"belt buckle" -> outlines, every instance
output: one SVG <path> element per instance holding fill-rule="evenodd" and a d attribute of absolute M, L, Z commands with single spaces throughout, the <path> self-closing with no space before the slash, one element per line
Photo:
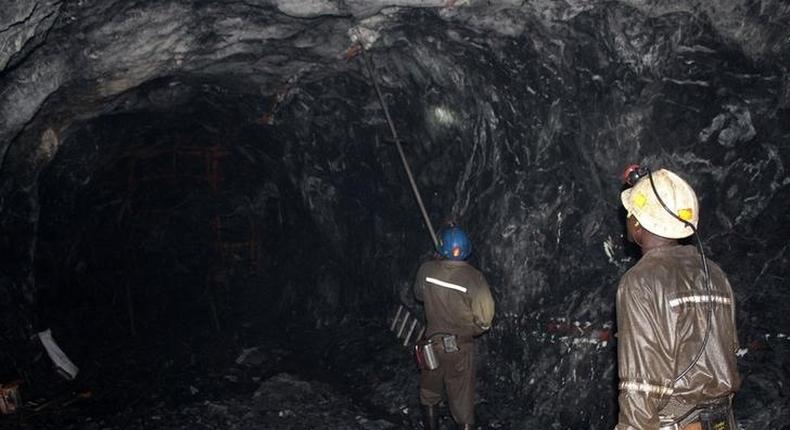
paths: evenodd
<path fill-rule="evenodd" d="M 445 353 L 450 353 L 459 351 L 457 343 L 457 335 L 450 335 L 442 337 L 442 342 Z"/>

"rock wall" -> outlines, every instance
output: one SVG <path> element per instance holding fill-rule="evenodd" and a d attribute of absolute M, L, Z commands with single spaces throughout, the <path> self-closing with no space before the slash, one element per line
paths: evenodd
<path fill-rule="evenodd" d="M 608 428 L 615 419 L 614 293 L 618 278 L 636 259 L 623 240 L 618 175 L 626 164 L 641 162 L 678 171 L 697 189 L 702 205 L 701 233 L 709 254 L 729 273 L 737 295 L 744 386 L 736 401 L 739 417 L 748 429 L 787 423 L 786 388 L 787 267 L 788 159 L 788 8 L 780 2 L 714 2 L 695 4 L 681 2 L 535 2 L 489 5 L 471 3 L 430 10 L 391 7 L 409 3 L 313 2 L 301 9 L 291 2 L 118 4 L 103 2 L 21 4 L 1 16 L 0 141 L 3 156 L 0 210 L 4 256 L 1 290 L 4 332 L 10 338 L 30 330 L 27 316 L 35 310 L 37 287 L 35 264 L 42 208 L 40 174 L 87 119 L 132 112 L 138 107 L 160 113 L 178 105 L 175 81 L 230 109 L 223 133 L 237 123 L 256 130 L 239 139 L 238 150 L 250 152 L 263 136 L 278 146 L 261 150 L 267 159 L 281 161 L 276 183 L 288 190 L 294 216 L 305 216 L 303 242 L 288 245 L 301 262 L 314 257 L 310 273 L 282 287 L 281 303 L 322 324 L 332 324 L 350 313 L 373 315 L 409 296 L 408 287 L 419 260 L 428 256 L 431 243 L 415 206 L 360 58 L 347 51 L 353 26 L 369 49 L 434 223 L 455 219 L 468 228 L 476 246 L 473 261 L 489 276 L 498 306 L 497 324 L 484 343 L 480 361 L 481 399 L 521 406 L 501 413 L 524 418 L 524 426 Z M 301 274 L 294 259 L 283 273 Z"/>

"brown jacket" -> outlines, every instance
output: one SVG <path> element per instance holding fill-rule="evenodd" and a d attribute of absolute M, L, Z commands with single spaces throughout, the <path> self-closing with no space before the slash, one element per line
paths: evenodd
<path fill-rule="evenodd" d="M 419 269 L 415 281 L 414 289 L 417 300 L 424 302 L 427 323 L 426 336 L 438 333 L 446 333 L 466 337 L 476 336 L 489 329 L 494 315 L 494 304 L 488 284 L 480 271 L 464 261 L 434 260 L 423 263 Z"/>
<path fill-rule="evenodd" d="M 736 365 L 737 340 L 734 297 L 726 276 L 717 264 L 708 261 L 713 291 L 709 295 L 706 290 L 699 252 L 692 246 L 671 246 L 650 250 L 622 277 L 617 293 L 619 400 L 620 409 L 617 430 L 659 428 L 660 418 L 680 418 L 668 411 L 691 410 L 693 406 L 729 395 L 739 389 L 740 379 Z M 709 304 L 714 305 L 708 342 L 700 359 L 682 379 L 675 384 L 674 379 L 690 364 L 700 348 L 706 329 L 706 309 Z"/>

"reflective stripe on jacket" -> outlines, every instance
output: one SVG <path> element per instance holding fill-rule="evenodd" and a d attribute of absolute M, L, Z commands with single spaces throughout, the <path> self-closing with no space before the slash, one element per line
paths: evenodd
<path fill-rule="evenodd" d="M 735 322 L 735 305 L 732 291 L 726 276 L 718 265 L 708 260 L 712 285 L 710 293 L 706 290 L 699 252 L 692 246 L 671 246 L 649 250 L 622 278 L 617 291 L 619 406 L 618 430 L 633 429 L 658 429 L 662 410 L 672 398 L 674 405 L 679 403 L 689 405 L 689 409 L 704 402 L 727 396 L 739 388 L 740 380 L 736 365 L 736 354 L 738 343 Z M 713 306 L 710 335 L 702 357 L 681 380 L 674 384 L 674 379 L 689 365 L 697 353 L 705 335 L 707 306 Z"/>
<path fill-rule="evenodd" d="M 423 263 L 419 269 L 415 281 L 414 290 L 417 300 L 424 303 L 427 323 L 426 335 L 437 333 L 447 333 L 462 336 L 476 336 L 489 329 L 494 315 L 494 304 L 488 284 L 481 272 L 464 261 L 434 260 Z"/>

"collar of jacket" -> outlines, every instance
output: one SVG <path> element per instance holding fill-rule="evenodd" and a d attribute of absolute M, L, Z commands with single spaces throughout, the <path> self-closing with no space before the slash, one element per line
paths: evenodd
<path fill-rule="evenodd" d="M 643 253 L 642 257 L 648 256 L 670 254 L 685 254 L 692 255 L 697 253 L 696 247 L 692 245 L 688 245 L 672 244 L 674 245 L 660 246 L 662 247 L 653 248 Z"/>
<path fill-rule="evenodd" d="M 443 264 L 452 265 L 469 265 L 469 263 L 463 260 L 459 260 L 439 259 L 441 260 L 437 260 Z"/>

